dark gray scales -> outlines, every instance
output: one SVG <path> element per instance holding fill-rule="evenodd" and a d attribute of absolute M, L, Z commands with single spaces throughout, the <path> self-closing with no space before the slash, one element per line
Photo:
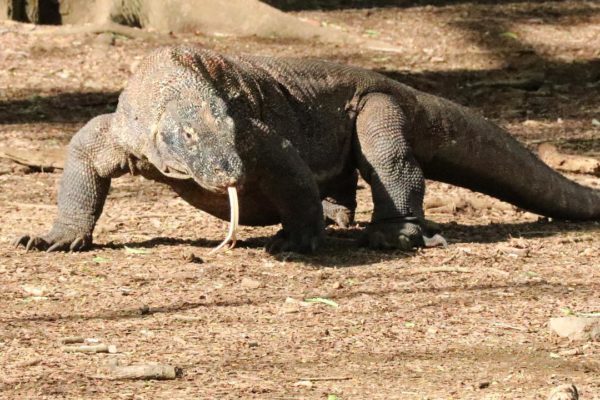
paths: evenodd
<path fill-rule="evenodd" d="M 600 219 L 600 192 L 574 183 L 546 166 L 502 129 L 456 103 L 420 92 L 374 72 L 320 61 L 248 56 L 228 56 L 192 46 L 163 47 L 150 54 L 131 78 L 120 98 L 116 112 L 93 119 L 73 137 L 58 197 L 58 216 L 50 232 L 42 236 L 26 235 L 16 239 L 14 244 L 42 250 L 81 250 L 91 246 L 93 228 L 102 211 L 112 178 L 131 172 L 168 185 L 192 205 L 222 219 L 229 219 L 228 187 L 235 187 L 239 196 L 239 223 L 258 226 L 282 223 L 282 229 L 267 246 L 268 251 L 314 251 L 321 242 L 326 220 L 345 226 L 352 223 L 356 206 L 357 170 L 371 187 L 374 205 L 371 223 L 366 230 L 366 241 L 371 247 L 405 249 L 424 245 L 433 234 L 425 220 L 422 206 L 426 177 L 486 193 L 542 215 L 571 220 Z"/>

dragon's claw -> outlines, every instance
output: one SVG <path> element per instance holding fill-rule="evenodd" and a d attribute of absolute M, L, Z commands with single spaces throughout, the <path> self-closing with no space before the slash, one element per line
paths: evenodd
<path fill-rule="evenodd" d="M 23 246 L 26 252 L 32 250 L 36 250 L 49 252 L 60 251 L 81 251 L 91 247 L 91 237 L 79 234 L 70 234 L 58 235 L 50 233 L 50 234 L 42 236 L 30 235 L 22 235 L 14 239 L 11 244 L 16 248 Z"/>

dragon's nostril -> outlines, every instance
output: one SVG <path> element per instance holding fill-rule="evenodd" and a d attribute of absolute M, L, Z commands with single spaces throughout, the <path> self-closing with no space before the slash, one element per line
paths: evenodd
<path fill-rule="evenodd" d="M 213 171 L 216 173 L 227 173 L 229 170 L 230 172 L 230 163 L 226 160 L 219 160 L 213 167 Z"/>
<path fill-rule="evenodd" d="M 230 169 L 230 163 L 226 160 L 221 160 L 219 164 L 220 168 L 224 171 L 229 171 Z"/>

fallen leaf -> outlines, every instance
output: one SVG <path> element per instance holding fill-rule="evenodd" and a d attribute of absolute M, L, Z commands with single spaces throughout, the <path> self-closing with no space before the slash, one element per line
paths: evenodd
<path fill-rule="evenodd" d="M 147 250 L 143 249 L 135 248 L 131 248 L 127 246 L 125 246 L 125 249 L 126 253 L 131 254 L 145 254 L 149 253 Z"/>
<path fill-rule="evenodd" d="M 518 40 L 518 36 L 517 34 L 513 32 L 507 31 L 508 32 L 503 32 L 500 36 L 507 38 L 512 38 L 510 39 Z"/>

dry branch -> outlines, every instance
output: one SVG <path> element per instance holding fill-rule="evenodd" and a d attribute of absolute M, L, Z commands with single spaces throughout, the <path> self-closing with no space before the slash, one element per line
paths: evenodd
<path fill-rule="evenodd" d="M 83 337 L 77 336 L 71 336 L 69 337 L 65 337 L 61 339 L 61 343 L 65 345 L 72 344 L 80 343 L 84 343 L 85 339 Z"/>
<path fill-rule="evenodd" d="M 29 359 L 25 360 L 24 360 L 17 363 L 12 367 L 17 368 L 22 368 L 34 366 L 39 364 L 42 362 L 42 358 L 38 357 L 37 357 Z"/>
<path fill-rule="evenodd" d="M 92 345 L 70 346 L 64 346 L 62 351 L 69 353 L 109 353 L 109 346 L 105 344 L 99 344 L 97 345 Z"/>
<path fill-rule="evenodd" d="M 348 380 L 352 379 L 352 377 L 346 376 L 332 376 L 328 377 L 304 377 L 299 379 L 299 381 L 314 381 L 312 382 L 321 381 L 339 381 Z"/>
<path fill-rule="evenodd" d="M 172 366 L 166 365 L 142 364 L 144 365 L 118 366 L 112 368 L 112 378 L 119 380 L 130 380 L 134 379 L 149 380 L 170 380 L 181 376 L 181 370 Z"/>
<path fill-rule="evenodd" d="M 50 172 L 56 169 L 61 169 L 64 167 L 65 155 L 65 148 L 58 148 L 39 150 L 25 149 L 21 149 L 5 147 L 0 147 L 0 158 L 5 158 L 22 165 L 48 172 Z"/>
<path fill-rule="evenodd" d="M 455 267 L 442 266 L 438 267 L 423 267 L 409 270 L 406 274 L 409 275 L 425 274 L 432 273 L 472 273 L 473 271 L 469 269 L 460 267 Z"/>

